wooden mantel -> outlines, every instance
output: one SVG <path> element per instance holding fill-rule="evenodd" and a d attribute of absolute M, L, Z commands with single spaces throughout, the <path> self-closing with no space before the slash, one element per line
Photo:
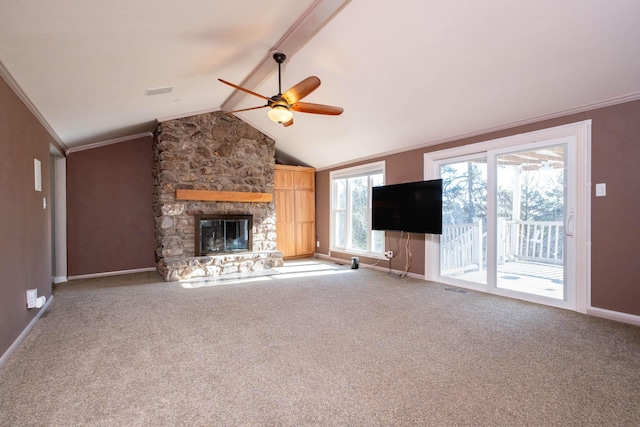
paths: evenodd
<path fill-rule="evenodd" d="M 176 200 L 191 200 L 210 201 L 233 202 L 273 202 L 273 194 L 269 193 L 237 192 L 220 191 L 200 190 L 176 189 Z"/>

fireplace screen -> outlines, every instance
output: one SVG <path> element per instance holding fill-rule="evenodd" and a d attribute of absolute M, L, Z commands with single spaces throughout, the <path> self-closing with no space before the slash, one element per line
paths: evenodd
<path fill-rule="evenodd" d="M 252 215 L 195 215 L 195 256 L 201 256 L 248 251 L 252 248 L 251 236 L 252 226 Z"/>

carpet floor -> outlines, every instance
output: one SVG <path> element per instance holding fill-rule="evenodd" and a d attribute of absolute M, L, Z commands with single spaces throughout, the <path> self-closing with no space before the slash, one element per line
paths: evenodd
<path fill-rule="evenodd" d="M 640 426 L 640 328 L 573 312 L 475 292 L 451 292 L 444 285 L 408 278 L 399 279 L 384 272 L 365 268 L 356 269 L 318 260 L 290 261 L 275 274 L 211 280 L 163 283 L 155 272 L 79 280 L 54 286 L 54 301 L 0 372 L 0 426 L 625 426 Z"/>

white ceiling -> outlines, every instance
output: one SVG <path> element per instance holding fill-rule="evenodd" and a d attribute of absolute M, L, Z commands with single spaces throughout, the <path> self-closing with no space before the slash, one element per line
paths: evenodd
<path fill-rule="evenodd" d="M 239 108 L 263 105 L 265 101 L 250 95 L 240 97 L 216 79 L 222 78 L 268 96 L 277 94 L 277 66 L 270 57 L 274 48 L 288 54 L 282 77 L 283 91 L 310 75 L 318 76 L 323 84 L 303 101 L 340 106 L 346 110 L 340 117 L 294 113 L 295 125 L 285 128 L 268 120 L 265 109 L 236 114 L 276 140 L 276 149 L 320 169 L 357 159 L 431 144 L 602 105 L 640 98 L 640 1 L 636 0 L 450 0 L 375 2 L 350 0 L 322 27 L 325 18 L 346 0 L 247 0 L 240 2 L 204 0 L 140 0 L 136 1 L 60 0 L 52 3 L 33 0 L 1 0 L 0 5 L 0 71 L 62 144 L 73 150 L 83 146 L 130 137 L 150 131 L 155 120 L 187 116 L 232 105 Z M 171 93 L 145 97 L 146 88 L 175 86 Z"/>

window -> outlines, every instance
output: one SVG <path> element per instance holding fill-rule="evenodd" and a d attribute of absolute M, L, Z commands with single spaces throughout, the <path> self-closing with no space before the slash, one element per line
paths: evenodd
<path fill-rule="evenodd" d="M 384 162 L 375 163 L 331 172 L 331 249 L 376 255 L 381 255 L 384 250 L 384 231 L 371 231 L 371 187 L 384 185 Z"/>

